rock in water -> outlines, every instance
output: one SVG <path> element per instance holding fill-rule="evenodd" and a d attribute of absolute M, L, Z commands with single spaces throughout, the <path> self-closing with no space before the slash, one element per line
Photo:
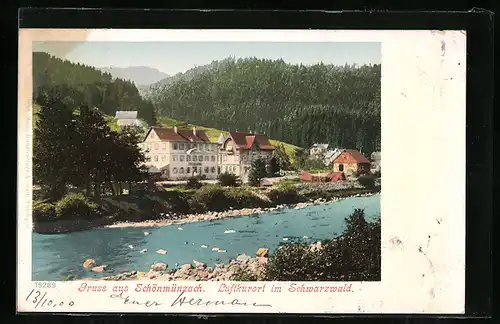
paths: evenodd
<path fill-rule="evenodd" d="M 88 268 L 86 269 L 92 268 L 96 266 L 96 264 L 95 260 L 91 259 L 88 259 L 84 261 L 83 266 L 83 267 Z"/>
<path fill-rule="evenodd" d="M 167 254 L 167 251 L 162 249 L 158 249 L 156 252 L 156 253 L 161 254 Z"/>
<path fill-rule="evenodd" d="M 184 271 L 191 269 L 192 265 L 190 264 L 185 264 L 181 266 L 180 269 Z"/>
<path fill-rule="evenodd" d="M 269 249 L 267 248 L 259 248 L 256 253 L 256 256 L 261 257 L 267 257 L 268 255 Z"/>
<path fill-rule="evenodd" d="M 206 268 L 207 265 L 205 263 L 194 260 L 193 259 L 193 263 L 194 263 L 196 268 L 204 268 L 202 269 Z"/>
<path fill-rule="evenodd" d="M 104 272 L 106 267 L 108 266 L 104 265 L 101 265 L 103 266 L 97 266 L 92 268 L 91 270 L 95 272 Z"/>
<path fill-rule="evenodd" d="M 150 270 L 155 271 L 165 271 L 167 269 L 168 265 L 164 263 L 155 263 L 150 266 Z"/>

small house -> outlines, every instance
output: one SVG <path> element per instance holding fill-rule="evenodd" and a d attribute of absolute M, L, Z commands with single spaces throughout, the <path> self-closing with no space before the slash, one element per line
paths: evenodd
<path fill-rule="evenodd" d="M 309 151 L 309 154 L 311 158 L 317 157 L 321 155 L 323 155 L 327 152 L 329 145 L 330 144 L 322 144 L 316 143 L 312 145 Z"/>
<path fill-rule="evenodd" d="M 351 176 L 354 173 L 360 174 L 364 174 L 369 173 L 371 168 L 371 164 L 369 160 L 358 151 L 351 149 L 343 149 L 333 161 L 333 172 L 343 172 Z"/>
<path fill-rule="evenodd" d="M 140 122 L 138 118 L 137 117 L 137 111 L 117 111 L 115 115 L 115 119 L 117 120 L 117 124 L 121 127 L 125 127 L 129 126 L 136 127 L 140 127 Z"/>

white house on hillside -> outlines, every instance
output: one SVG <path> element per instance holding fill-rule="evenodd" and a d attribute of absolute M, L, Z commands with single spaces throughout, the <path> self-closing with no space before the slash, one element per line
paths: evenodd
<path fill-rule="evenodd" d="M 147 160 L 146 164 L 150 170 L 160 170 L 164 179 L 173 180 L 184 180 L 192 176 L 203 176 L 209 179 L 216 179 L 218 175 L 217 164 L 218 144 L 211 142 L 204 131 L 193 128 L 192 130 L 173 128 L 169 128 L 151 127 L 148 132 L 141 146 L 145 153 Z"/>
<path fill-rule="evenodd" d="M 117 121 L 117 123 L 120 127 L 131 126 L 140 127 L 141 125 L 139 120 L 137 117 L 137 111 L 117 111 L 115 117 Z"/>

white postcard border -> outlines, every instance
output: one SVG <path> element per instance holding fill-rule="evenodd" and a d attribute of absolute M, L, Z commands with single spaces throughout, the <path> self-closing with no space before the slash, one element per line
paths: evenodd
<path fill-rule="evenodd" d="M 292 31 L 272 30 L 133 30 L 21 29 L 19 38 L 18 201 L 18 284 L 17 311 L 69 312 L 230 313 L 465 313 L 465 126 L 466 36 L 464 31 L 388 31 L 310 30 Z M 229 41 L 310 42 L 330 41 L 341 42 L 382 42 L 382 149 L 383 163 L 381 205 L 382 223 L 382 280 L 378 282 L 304 282 L 295 284 L 311 286 L 341 286 L 352 283 L 352 293 L 288 292 L 291 283 L 240 283 L 249 286 L 267 285 L 265 293 L 218 293 L 222 282 L 174 282 L 179 285 L 201 286 L 204 292 L 185 293 L 187 297 L 212 301 L 225 300 L 226 304 L 204 306 L 194 305 L 173 305 L 178 293 L 134 292 L 137 284 L 165 285 L 173 282 L 140 281 L 136 282 L 85 282 L 89 284 L 106 286 L 107 292 L 82 293 L 77 291 L 83 282 L 57 282 L 55 288 L 38 288 L 31 280 L 31 190 L 32 186 L 31 167 L 32 152 L 31 107 L 32 79 L 31 74 L 31 41 Z M 113 286 L 129 286 L 127 296 L 141 305 L 110 297 Z M 29 294 L 34 289 L 39 291 L 52 301 L 51 306 L 37 304 Z M 228 304 L 236 298 L 247 306 Z M 271 286 L 282 287 L 281 293 L 271 292 Z M 273 305 L 271 307 L 254 307 L 252 303 Z M 148 300 L 162 305 L 143 305 Z"/>

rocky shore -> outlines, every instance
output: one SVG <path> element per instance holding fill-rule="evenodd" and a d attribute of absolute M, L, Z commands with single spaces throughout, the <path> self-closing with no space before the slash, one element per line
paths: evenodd
<path fill-rule="evenodd" d="M 301 209 L 310 206 L 334 202 L 349 198 L 371 196 L 377 194 L 375 191 L 374 193 L 356 194 L 351 196 L 339 198 L 337 197 L 328 200 L 320 198 L 315 200 L 311 199 L 307 202 L 302 202 L 288 205 L 282 204 L 275 207 L 263 208 L 247 208 L 234 210 L 230 209 L 226 211 L 216 212 L 209 212 L 201 214 L 197 214 L 179 215 L 174 213 L 172 214 L 160 214 L 161 219 L 136 222 L 119 222 L 104 226 L 111 228 L 134 227 L 144 227 L 167 226 L 175 224 L 179 225 L 182 224 L 201 221 L 216 220 L 224 218 L 259 214 L 277 211 L 285 208 L 292 209 Z"/>
<path fill-rule="evenodd" d="M 149 272 L 132 271 L 110 276 L 99 278 L 86 278 L 83 280 L 94 281 L 104 280 L 107 281 L 144 280 L 173 281 L 255 281 L 264 280 L 264 270 L 268 260 L 268 249 L 260 249 L 255 253 L 262 256 L 251 257 L 246 254 L 238 255 L 235 259 L 231 259 L 228 263 L 222 263 L 218 264 L 213 267 L 209 267 L 205 264 L 193 260 L 193 264 L 185 264 L 181 266 L 170 269 L 168 264 L 162 263 L 151 264 Z M 311 244 L 311 251 L 323 248 L 320 241 Z"/>

